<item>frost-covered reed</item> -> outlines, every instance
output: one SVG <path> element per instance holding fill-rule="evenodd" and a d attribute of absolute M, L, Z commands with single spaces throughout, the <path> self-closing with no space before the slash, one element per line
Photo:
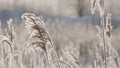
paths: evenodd
<path fill-rule="evenodd" d="M 97 26 L 97 28 L 99 32 L 97 36 L 98 36 L 99 40 L 100 49 L 102 53 L 102 55 L 98 55 L 102 57 L 98 59 L 100 60 L 98 61 L 102 61 L 99 63 L 101 63 L 103 68 L 116 68 L 119 66 L 116 64 L 119 64 L 119 56 L 115 49 L 112 47 L 111 42 L 111 36 L 112 38 L 111 33 L 112 28 L 111 21 L 111 14 L 109 13 L 108 12 L 105 20 L 104 4 L 104 0 L 91 0 L 91 10 L 92 14 L 94 14 L 96 9 L 98 10 L 100 15 L 101 21 L 101 27 Z"/>

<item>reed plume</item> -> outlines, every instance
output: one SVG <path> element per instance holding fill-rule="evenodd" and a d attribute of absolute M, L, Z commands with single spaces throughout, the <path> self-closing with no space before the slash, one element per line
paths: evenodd
<path fill-rule="evenodd" d="M 97 36 L 98 36 L 99 42 L 99 46 L 100 44 L 101 49 L 100 49 L 102 53 L 101 58 L 102 56 L 102 62 L 101 62 L 103 65 L 102 64 L 103 68 L 117 68 L 116 61 L 115 59 L 117 59 L 117 64 L 119 64 L 118 60 L 119 62 L 119 56 L 117 52 L 111 45 L 111 36 L 112 38 L 111 33 L 112 28 L 111 21 L 111 15 L 112 14 L 108 13 L 105 20 L 104 6 L 104 0 L 91 0 L 91 8 L 92 14 L 95 10 L 94 11 L 95 7 L 99 12 L 101 20 L 101 27 L 97 26 L 99 32 Z M 105 21 L 106 19 L 106 23 Z"/>
<path fill-rule="evenodd" d="M 27 46 L 27 48 L 33 48 L 33 49 L 37 47 L 40 47 L 45 54 L 46 60 L 48 64 L 48 68 L 52 68 L 54 66 L 53 61 L 58 60 L 58 57 L 54 48 L 54 46 L 51 40 L 45 25 L 45 23 L 41 18 L 34 15 L 35 14 L 28 13 L 26 13 L 22 15 L 22 19 L 25 20 L 26 27 L 29 31 L 29 33 L 31 33 L 29 38 L 29 42 Z M 57 67 L 59 68 L 60 67 L 58 62 Z"/>

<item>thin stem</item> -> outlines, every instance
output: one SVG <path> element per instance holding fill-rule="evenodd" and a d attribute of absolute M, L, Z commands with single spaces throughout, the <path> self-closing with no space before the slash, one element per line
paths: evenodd
<path fill-rule="evenodd" d="M 104 59 L 103 60 L 105 64 L 105 68 L 107 68 L 107 54 L 106 56 L 107 52 L 106 48 L 107 50 L 106 41 L 105 29 L 104 16 L 102 16 L 101 19 L 101 24 L 102 32 L 103 44 L 103 55 Z"/>

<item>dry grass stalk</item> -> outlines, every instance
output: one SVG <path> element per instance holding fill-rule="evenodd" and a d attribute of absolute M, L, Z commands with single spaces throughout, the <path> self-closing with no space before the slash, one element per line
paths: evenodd
<path fill-rule="evenodd" d="M 2 46 L 3 52 L 2 50 L 3 55 L 4 65 L 5 68 L 14 68 L 12 67 L 16 68 L 14 67 L 21 68 L 21 64 L 22 66 L 21 61 L 22 61 L 20 57 L 22 55 L 20 53 L 15 51 L 15 49 L 16 43 L 15 45 L 16 38 L 16 34 L 13 27 L 13 20 L 11 19 L 6 23 L 8 24 L 7 28 L 8 26 L 7 30 L 6 28 L 4 32 L 6 33 L 1 32 L 4 34 L 0 34 L 1 40 L 0 38 L 0 42 Z M 18 60 L 15 59 L 15 57 L 18 57 Z"/>
<path fill-rule="evenodd" d="M 100 50 L 102 50 L 103 58 L 102 57 L 103 60 L 104 68 L 115 68 L 118 66 L 115 64 L 115 60 L 112 54 L 114 53 L 114 54 L 118 60 L 118 55 L 116 51 L 111 45 L 111 32 L 112 28 L 111 23 L 111 15 L 112 14 L 108 13 L 106 19 L 106 24 L 105 21 L 104 6 L 104 0 L 91 0 L 92 7 L 91 5 L 92 12 L 95 11 L 94 8 L 95 7 L 97 6 L 98 11 L 99 9 L 101 20 L 101 28 L 98 27 L 99 31 L 99 32 L 98 36 L 99 40 L 101 46 L 99 47 L 103 48 Z M 111 64 L 112 62 L 112 66 Z"/>
<path fill-rule="evenodd" d="M 72 68 L 79 68 L 80 66 L 79 58 L 73 53 L 71 52 L 65 52 L 63 58 L 64 61 L 68 62 L 71 67 Z M 69 58 L 68 59 L 68 57 L 69 57 Z"/>
<path fill-rule="evenodd" d="M 35 14 L 26 13 L 22 15 L 22 19 L 24 19 L 26 24 L 26 28 L 31 32 L 29 39 L 29 42 L 27 48 L 33 48 L 33 49 L 37 47 L 40 47 L 43 51 L 45 54 L 46 59 L 48 63 L 48 68 L 50 68 L 54 66 L 55 65 L 51 62 L 59 59 L 58 58 L 58 57 L 54 48 L 54 46 L 51 40 L 45 25 L 44 21 L 40 18 L 34 15 Z M 57 67 L 59 68 L 60 67 L 58 62 Z M 51 58 L 54 57 L 54 60 Z"/>
<path fill-rule="evenodd" d="M 3 58 L 5 67 L 4 65 L 5 68 L 11 67 L 11 59 L 13 51 L 13 42 L 14 44 L 13 38 L 14 40 L 13 35 L 13 30 L 12 23 L 12 19 L 11 19 L 7 22 L 8 24 L 8 29 L 9 30 L 5 29 L 5 34 L 0 35 L 1 38 L 0 43 L 2 43 L 3 48 L 2 46 L 3 50 L 3 56 L 4 54 Z M 8 49 L 6 49 L 7 46 Z M 9 48 L 10 48 L 11 49 L 9 49 Z M 10 50 L 10 53 L 9 51 Z M 8 59 L 10 60 L 7 60 Z"/>
<path fill-rule="evenodd" d="M 3 43 L 7 43 L 9 47 L 11 52 L 13 52 L 13 45 L 15 40 L 13 39 L 15 38 L 14 35 L 15 37 L 14 33 L 15 35 L 12 25 L 12 20 L 11 18 L 8 22 L 8 29 L 9 30 L 5 29 L 5 35 L 0 35 L 1 39 L 0 42 Z"/>

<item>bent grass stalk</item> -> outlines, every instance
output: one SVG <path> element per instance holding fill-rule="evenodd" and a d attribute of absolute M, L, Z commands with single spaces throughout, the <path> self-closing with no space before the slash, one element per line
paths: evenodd
<path fill-rule="evenodd" d="M 38 17 L 33 14 L 27 13 L 26 13 L 22 15 L 22 19 L 25 20 L 26 26 L 26 27 L 31 33 L 30 37 L 29 38 L 29 42 L 27 48 L 32 47 L 37 47 L 37 46 L 41 48 L 45 54 L 45 57 L 48 64 L 48 68 L 51 68 L 55 65 L 50 61 L 53 61 L 58 60 L 58 57 L 54 49 L 54 46 L 51 40 L 47 30 L 45 24 L 42 19 Z M 57 62 L 57 67 L 60 68 L 59 62 L 58 64 Z M 52 56 L 51 54 L 52 50 L 54 54 Z M 54 57 L 55 57 L 54 60 L 51 58 Z"/>

